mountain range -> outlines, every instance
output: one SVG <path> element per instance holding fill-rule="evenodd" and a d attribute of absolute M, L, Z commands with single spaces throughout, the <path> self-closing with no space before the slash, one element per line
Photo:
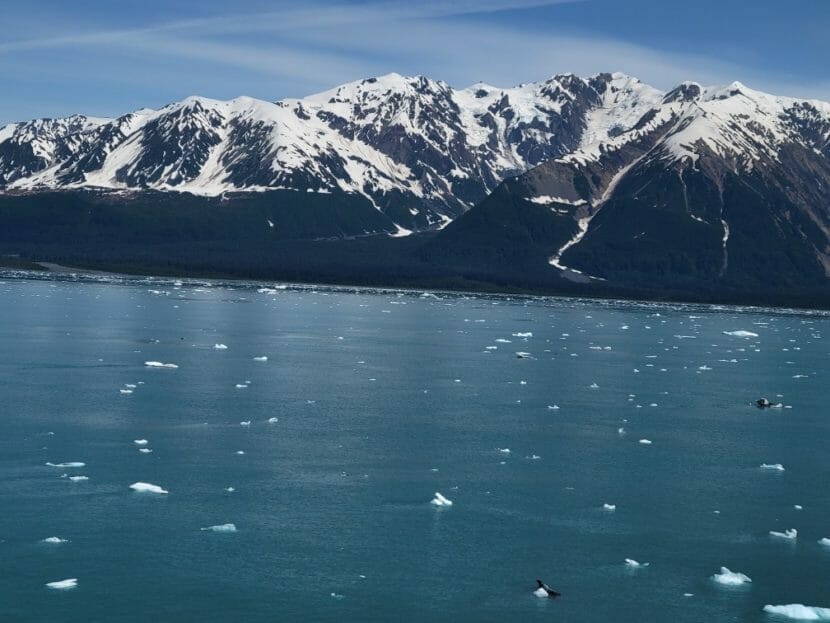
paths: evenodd
<path fill-rule="evenodd" d="M 287 244 L 299 258 L 321 254 L 356 281 L 363 274 L 379 281 L 443 279 L 556 292 L 623 293 L 718 299 L 797 296 L 822 302 L 830 291 L 830 103 L 769 95 L 738 84 L 710 88 L 686 81 L 665 93 L 622 73 L 578 77 L 570 74 L 506 89 L 480 84 L 457 90 L 443 82 L 394 74 L 355 82 L 307 98 L 268 102 L 241 96 L 228 102 L 193 96 L 156 110 L 142 109 L 114 119 L 75 116 L 9 124 L 0 131 L 0 252 L 82 259 L 199 268 L 197 248 L 227 248 L 217 269 L 263 268 L 263 276 L 295 276 L 303 261 L 283 257 Z M 334 268 L 320 267 L 309 279 L 332 277 Z M 191 251 L 169 249 L 193 243 Z"/>

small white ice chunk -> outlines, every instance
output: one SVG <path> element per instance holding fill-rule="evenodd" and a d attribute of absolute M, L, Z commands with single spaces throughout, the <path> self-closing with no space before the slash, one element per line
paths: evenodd
<path fill-rule="evenodd" d="M 650 563 L 646 562 L 645 563 L 641 563 L 633 559 L 626 558 L 624 562 L 627 567 L 634 568 L 644 567 L 649 566 Z"/>
<path fill-rule="evenodd" d="M 764 470 L 777 471 L 783 472 L 785 469 L 782 464 L 778 463 L 774 464 L 768 464 L 764 463 L 759 467 Z"/>
<path fill-rule="evenodd" d="M 77 468 L 84 467 L 86 464 L 83 462 L 67 462 L 55 464 L 48 461 L 45 465 L 50 467 L 67 468 Z"/>
<path fill-rule="evenodd" d="M 652 441 L 648 439 L 640 439 L 639 442 L 640 444 L 647 445 L 651 445 L 652 443 Z"/>
<path fill-rule="evenodd" d="M 171 363 L 165 363 L 157 361 L 146 361 L 144 365 L 151 368 L 158 368 L 177 369 L 178 365 Z"/>
<path fill-rule="evenodd" d="M 758 334 L 751 331 L 743 330 L 736 330 L 732 331 L 723 331 L 722 334 L 731 336 L 747 338 L 752 337 L 758 337 Z"/>
<path fill-rule="evenodd" d="M 223 533 L 232 533 L 237 531 L 235 524 L 231 523 L 224 523 L 226 524 L 215 525 L 203 528 L 201 528 L 201 531 L 207 531 Z"/>
<path fill-rule="evenodd" d="M 453 502 L 445 497 L 439 492 L 435 492 L 433 500 L 431 500 L 430 504 L 441 507 L 452 506 Z"/>
<path fill-rule="evenodd" d="M 53 537 L 48 537 L 40 541 L 41 543 L 50 544 L 59 544 L 66 543 L 68 540 L 55 536 L 51 536 Z"/>
<path fill-rule="evenodd" d="M 606 503 L 604 504 L 603 505 L 603 509 L 607 511 L 615 511 L 616 509 L 616 505 L 614 504 L 610 504 Z"/>
<path fill-rule="evenodd" d="M 253 360 L 259 362 L 266 362 L 268 361 L 268 357 L 266 356 L 257 356 L 253 357 Z"/>
<path fill-rule="evenodd" d="M 139 446 L 145 446 L 149 443 L 147 439 L 136 439 L 133 443 Z"/>
<path fill-rule="evenodd" d="M 46 587 L 57 590 L 68 590 L 76 588 L 78 582 L 77 578 L 70 578 L 64 580 L 51 582 L 47 583 Z"/>
<path fill-rule="evenodd" d="M 775 531 L 770 531 L 769 534 L 773 537 L 786 539 L 791 540 L 797 539 L 798 531 L 794 529 L 788 529 L 783 532 Z"/>
<path fill-rule="evenodd" d="M 830 547 L 830 538 L 824 537 L 825 538 L 821 538 L 818 542 L 819 544 L 826 547 Z"/>
<path fill-rule="evenodd" d="M 273 424 L 278 422 L 278 418 L 276 417 L 272 417 L 267 420 L 267 421 L 269 424 Z"/>
<path fill-rule="evenodd" d="M 214 349 L 217 350 L 226 350 L 228 349 L 227 345 L 226 345 L 222 343 L 217 343 L 215 344 L 214 345 Z"/>
<path fill-rule="evenodd" d="M 746 583 L 751 583 L 752 581 L 749 577 L 742 573 L 732 571 L 725 567 L 721 567 L 720 573 L 714 575 L 710 578 L 719 584 L 735 586 L 742 585 Z"/>
<path fill-rule="evenodd" d="M 157 485 L 141 482 L 137 482 L 130 485 L 131 489 L 137 492 L 144 493 L 163 494 L 167 494 L 168 491 Z"/>

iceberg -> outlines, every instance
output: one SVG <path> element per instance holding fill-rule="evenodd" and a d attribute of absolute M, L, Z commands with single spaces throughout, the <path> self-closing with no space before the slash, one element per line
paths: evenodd
<path fill-rule="evenodd" d="M 55 536 L 45 538 L 40 541 L 41 543 L 50 544 L 60 544 L 68 542 L 68 540 Z"/>
<path fill-rule="evenodd" d="M 217 343 L 215 344 L 214 345 L 214 349 L 217 350 L 226 350 L 228 349 L 227 345 L 226 345 L 222 343 Z"/>
<path fill-rule="evenodd" d="M 266 362 L 268 361 L 268 357 L 266 356 L 257 356 L 253 357 L 253 360 L 259 362 Z"/>
<path fill-rule="evenodd" d="M 131 489 L 137 492 L 146 493 L 162 494 L 166 494 L 169 492 L 157 485 L 141 482 L 137 482 L 130 485 Z"/>
<path fill-rule="evenodd" d="M 165 363 L 157 361 L 145 361 L 144 366 L 152 368 L 158 368 L 177 369 L 178 365 L 171 363 Z"/>
<path fill-rule="evenodd" d="M 646 562 L 645 563 L 641 563 L 633 559 L 626 558 L 624 562 L 627 567 L 632 568 L 636 568 L 649 566 L 650 563 Z"/>
<path fill-rule="evenodd" d="M 806 606 L 802 604 L 772 605 L 764 605 L 763 611 L 767 613 L 777 615 L 794 620 L 805 621 L 830 621 L 830 608 L 826 608 L 811 606 Z"/>
<path fill-rule="evenodd" d="M 77 578 L 70 578 L 64 580 L 51 582 L 47 583 L 46 587 L 57 590 L 68 590 L 76 588 L 78 582 Z"/>
<path fill-rule="evenodd" d="M 616 505 L 614 504 L 610 504 L 606 503 L 604 504 L 603 505 L 603 509 L 607 511 L 615 511 L 616 509 Z"/>
<path fill-rule="evenodd" d="M 758 334 L 754 332 L 745 330 L 735 330 L 733 331 L 723 331 L 722 334 L 737 337 L 741 337 L 745 338 L 754 337 L 758 337 Z"/>
<path fill-rule="evenodd" d="M 725 567 L 721 567 L 720 573 L 710 576 L 712 580 L 720 584 L 734 586 L 742 585 L 746 583 L 751 583 L 752 581 L 749 577 L 742 573 L 732 571 Z"/>
<path fill-rule="evenodd" d="M 445 497 L 439 492 L 435 492 L 433 500 L 431 500 L 431 504 L 439 507 L 452 506 L 453 502 Z"/>
<path fill-rule="evenodd" d="M 78 482 L 87 481 L 90 479 L 86 476 L 82 475 L 77 475 L 79 476 L 71 476 L 70 475 L 69 480 L 73 482 Z"/>
<path fill-rule="evenodd" d="M 276 417 L 272 417 L 267 420 L 267 421 L 269 424 L 273 424 L 278 422 L 278 418 Z"/>
<path fill-rule="evenodd" d="M 651 445 L 652 443 L 652 441 L 648 439 L 640 439 L 639 442 L 640 444 L 647 445 Z"/>
<path fill-rule="evenodd" d="M 785 471 L 785 469 L 781 463 L 773 464 L 767 464 L 765 463 L 760 466 L 760 469 L 774 471 Z"/>
<path fill-rule="evenodd" d="M 149 443 L 147 439 L 136 439 L 133 443 L 139 446 L 145 446 Z"/>
<path fill-rule="evenodd" d="M 84 467 L 86 464 L 83 462 L 67 462 L 55 464 L 50 462 L 45 463 L 46 466 L 62 468 L 77 468 Z"/>

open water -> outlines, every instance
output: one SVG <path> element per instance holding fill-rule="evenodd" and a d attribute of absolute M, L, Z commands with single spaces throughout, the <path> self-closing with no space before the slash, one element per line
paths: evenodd
<path fill-rule="evenodd" d="M 823 313 L 317 288 L 283 288 L 155 279 L 31 280 L 8 274 L 0 282 L 0 620 L 14 622 L 434 621 L 701 622 L 793 620 L 762 611 L 766 605 L 830 605 L 830 526 L 830 318 Z M 537 577 L 563 593 L 557 601 L 533 595 Z M 752 580 L 730 585 L 713 580 L 723 566 Z M 781 407 L 761 410 L 749 404 L 763 395 Z M 133 483 L 156 485 L 168 493 L 134 491 Z M 439 491 L 453 506 L 430 504 Z M 69 588 L 48 588 L 47 584 L 72 579 Z M 796 528 L 795 539 L 770 535 Z M 145 361 L 179 366 L 150 368 Z"/>

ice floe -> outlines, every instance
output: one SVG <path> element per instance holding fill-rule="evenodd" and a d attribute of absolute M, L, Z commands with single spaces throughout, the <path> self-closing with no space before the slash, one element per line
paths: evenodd
<path fill-rule="evenodd" d="M 82 475 L 77 475 L 79 476 L 70 476 L 68 479 L 73 482 L 80 482 L 87 481 L 90 479 L 86 476 Z"/>
<path fill-rule="evenodd" d="M 133 390 L 131 389 L 119 389 L 120 394 L 128 395 L 133 393 Z"/>
<path fill-rule="evenodd" d="M 86 464 L 83 462 L 65 462 L 56 464 L 49 462 L 45 463 L 46 466 L 61 468 L 77 468 L 84 467 Z"/>
<path fill-rule="evenodd" d="M 50 544 L 60 544 L 68 542 L 68 540 L 55 536 L 45 538 L 40 541 L 41 543 Z"/>
<path fill-rule="evenodd" d="M 235 488 L 231 486 L 230 486 L 225 489 L 226 492 L 231 493 L 235 491 Z"/>
<path fill-rule="evenodd" d="M 758 334 L 754 332 L 746 330 L 736 330 L 732 331 L 723 331 L 722 334 L 737 337 L 749 338 L 752 337 L 758 337 Z"/>
<path fill-rule="evenodd" d="M 267 421 L 269 424 L 273 424 L 278 422 L 278 418 L 276 417 L 272 417 L 267 420 Z"/>
<path fill-rule="evenodd" d="M 179 365 L 172 363 L 165 363 L 157 361 L 145 361 L 144 366 L 152 368 L 158 368 L 177 369 Z"/>
<path fill-rule="evenodd" d="M 250 420 L 248 421 L 241 421 L 240 420 L 239 425 L 244 427 L 248 427 L 251 425 L 251 421 Z"/>
<path fill-rule="evenodd" d="M 795 620 L 804 621 L 830 621 L 830 608 L 826 608 L 811 606 L 806 606 L 802 604 L 772 605 L 768 604 L 764 606 L 763 611 L 769 614 L 772 614 Z"/>
<path fill-rule="evenodd" d="M 603 509 L 607 511 L 615 511 L 616 509 L 616 505 L 614 504 L 610 504 L 606 503 L 604 504 L 603 505 Z"/>
<path fill-rule="evenodd" d="M 532 358 L 532 357 L 531 353 L 521 351 L 517 352 L 516 353 L 517 358 L 524 359 L 528 359 Z"/>
<path fill-rule="evenodd" d="M 524 338 L 534 337 L 532 332 L 517 332 L 512 334 L 513 337 Z"/>
<path fill-rule="evenodd" d="M 144 454 L 148 454 L 153 452 L 153 450 L 148 448 L 139 448 L 139 452 Z"/>
<path fill-rule="evenodd" d="M 429 502 L 433 505 L 441 507 L 452 506 L 453 502 L 445 497 L 439 492 L 434 492 L 434 498 Z"/>
<path fill-rule="evenodd" d="M 498 452 L 502 453 L 503 454 L 508 455 L 512 452 L 511 451 L 509 448 L 497 448 Z"/>
<path fill-rule="evenodd" d="M 214 345 L 214 349 L 217 350 L 226 350 L 228 349 L 227 345 L 226 345 L 222 343 L 217 343 L 215 344 Z"/>
<path fill-rule="evenodd" d="M 266 356 L 257 356 L 253 357 L 253 360 L 259 362 L 266 362 L 268 361 L 268 357 Z"/>
<path fill-rule="evenodd" d="M 830 538 L 825 537 L 818 540 L 818 544 L 819 544 L 826 547 L 830 547 Z"/>
<path fill-rule="evenodd" d="M 166 494 L 169 492 L 158 485 L 147 483 L 141 482 L 137 482 L 130 485 L 131 489 L 137 492 L 144 493 L 162 494 Z"/>
<path fill-rule="evenodd" d="M 207 531 L 223 533 L 232 533 L 237 531 L 235 524 L 231 523 L 224 523 L 226 524 L 215 525 L 199 529 L 202 531 Z"/>
<path fill-rule="evenodd" d="M 798 531 L 794 529 L 788 529 L 783 532 L 775 531 L 770 531 L 769 535 L 773 537 L 785 539 L 789 540 L 793 540 L 797 539 Z"/>
<path fill-rule="evenodd" d="M 767 464 L 765 463 L 760 466 L 760 469 L 772 471 L 786 471 L 782 464 L 778 463 L 774 464 Z"/>
<path fill-rule="evenodd" d="M 77 578 L 71 578 L 63 580 L 46 583 L 46 587 L 57 590 L 68 590 L 76 588 L 78 582 Z"/>
<path fill-rule="evenodd" d="M 248 388 L 248 385 L 243 383 L 238 383 L 234 386 L 238 389 Z"/>
<path fill-rule="evenodd" d="M 640 444 L 647 445 L 651 445 L 652 443 L 652 441 L 648 439 L 640 439 L 639 442 Z"/>
<path fill-rule="evenodd" d="M 712 580 L 720 584 L 734 586 L 742 585 L 746 583 L 750 583 L 753 581 L 746 575 L 739 572 L 734 572 L 725 567 L 721 567 L 720 572 L 710 577 Z"/>
<path fill-rule="evenodd" d="M 136 439 L 135 441 L 134 439 L 134 444 L 140 446 L 145 446 L 149 443 L 147 439 Z"/>
<path fill-rule="evenodd" d="M 541 598 L 547 598 L 550 596 L 549 595 L 545 589 L 541 587 L 540 587 L 533 591 L 533 595 L 534 595 Z"/>

